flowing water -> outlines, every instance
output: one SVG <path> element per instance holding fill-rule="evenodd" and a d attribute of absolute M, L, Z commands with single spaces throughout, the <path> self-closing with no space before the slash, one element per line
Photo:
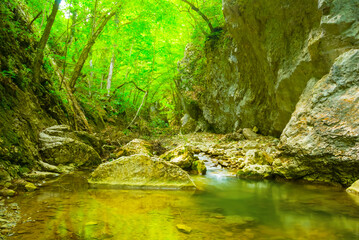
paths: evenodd
<path fill-rule="evenodd" d="M 337 188 L 289 183 L 282 183 L 267 181 L 257 181 L 239 180 L 227 171 L 211 166 L 211 160 L 200 156 L 207 161 L 208 169 L 207 176 L 193 177 L 201 191 L 122 190 L 96 189 L 89 189 L 86 180 L 87 173 L 80 172 L 64 176 L 57 181 L 45 185 L 37 191 L 20 196 L 11 200 L 19 203 L 22 219 L 15 228 L 13 234 L 9 239 L 131 239 L 170 239 L 316 239 L 359 239 L 359 206 L 356 198 Z M 192 229 L 190 233 L 184 233 L 177 230 L 177 224 L 186 225 Z"/>

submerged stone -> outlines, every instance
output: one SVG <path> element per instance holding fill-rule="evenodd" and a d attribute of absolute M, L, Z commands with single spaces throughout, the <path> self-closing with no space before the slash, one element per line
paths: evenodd
<path fill-rule="evenodd" d="M 180 233 L 181 232 L 188 234 L 191 233 L 192 229 L 192 228 L 186 225 L 182 224 L 177 224 L 176 227 Z"/>
<path fill-rule="evenodd" d="M 234 225 L 238 227 L 242 227 L 253 224 L 255 223 L 255 219 L 251 217 L 248 217 L 236 215 L 229 215 L 231 216 L 226 216 L 224 221 L 229 224 L 232 225 Z"/>
<path fill-rule="evenodd" d="M 195 185 L 188 174 L 183 170 L 180 167 L 159 159 L 152 158 L 146 155 L 138 154 L 137 155 L 125 156 L 111 162 L 101 164 L 91 175 L 88 181 L 93 187 L 132 188 L 171 188 L 175 189 L 190 188 L 196 188 Z"/>

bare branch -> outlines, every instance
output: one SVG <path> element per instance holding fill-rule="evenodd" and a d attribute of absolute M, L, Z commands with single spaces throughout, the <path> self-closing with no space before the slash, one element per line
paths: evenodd
<path fill-rule="evenodd" d="M 211 33 L 215 32 L 214 31 L 213 25 L 212 25 L 210 21 L 207 17 L 207 16 L 202 13 L 199 9 L 200 8 L 198 8 L 190 2 L 186 0 L 180 0 L 182 1 L 189 5 L 192 9 L 198 13 L 206 22 L 208 26 L 210 29 Z"/>
<path fill-rule="evenodd" d="M 27 28 L 30 29 L 31 26 L 36 19 L 40 16 L 43 11 L 41 10 L 29 24 L 28 24 Z"/>

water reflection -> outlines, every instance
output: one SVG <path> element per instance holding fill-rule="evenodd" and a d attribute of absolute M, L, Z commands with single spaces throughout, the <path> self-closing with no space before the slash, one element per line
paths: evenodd
<path fill-rule="evenodd" d="M 213 168 L 208 171 L 208 176 L 196 176 L 195 180 L 202 190 L 195 192 L 181 191 L 89 189 L 86 180 L 86 173 L 68 175 L 36 192 L 13 199 L 21 206 L 22 220 L 15 229 L 15 234 L 8 239 L 168 239 L 324 239 L 359 239 L 359 207 L 352 198 L 340 189 L 327 187 L 289 183 L 276 183 L 268 181 L 248 181 L 226 176 L 226 172 L 217 171 L 218 169 Z M 192 232 L 187 234 L 180 232 L 176 229 L 177 224 L 183 224 L 192 228 Z"/>

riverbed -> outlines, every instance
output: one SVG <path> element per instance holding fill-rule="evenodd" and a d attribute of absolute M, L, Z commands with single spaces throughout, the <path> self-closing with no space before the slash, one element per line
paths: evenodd
<path fill-rule="evenodd" d="M 151 239 L 295 239 L 359 239 L 359 206 L 355 197 L 348 194 L 341 188 L 288 182 L 256 181 L 237 179 L 233 173 L 212 164 L 211 159 L 201 154 L 200 158 L 206 160 L 208 170 L 206 176 L 192 176 L 199 189 L 194 191 L 95 189 L 89 188 L 86 178 L 90 172 L 77 172 L 60 177 L 57 181 L 46 183 L 36 192 L 27 193 L 9 200 L 18 204 L 21 218 L 9 239 Z M 179 231 L 178 225 L 184 226 L 190 230 L 186 233 Z"/>

